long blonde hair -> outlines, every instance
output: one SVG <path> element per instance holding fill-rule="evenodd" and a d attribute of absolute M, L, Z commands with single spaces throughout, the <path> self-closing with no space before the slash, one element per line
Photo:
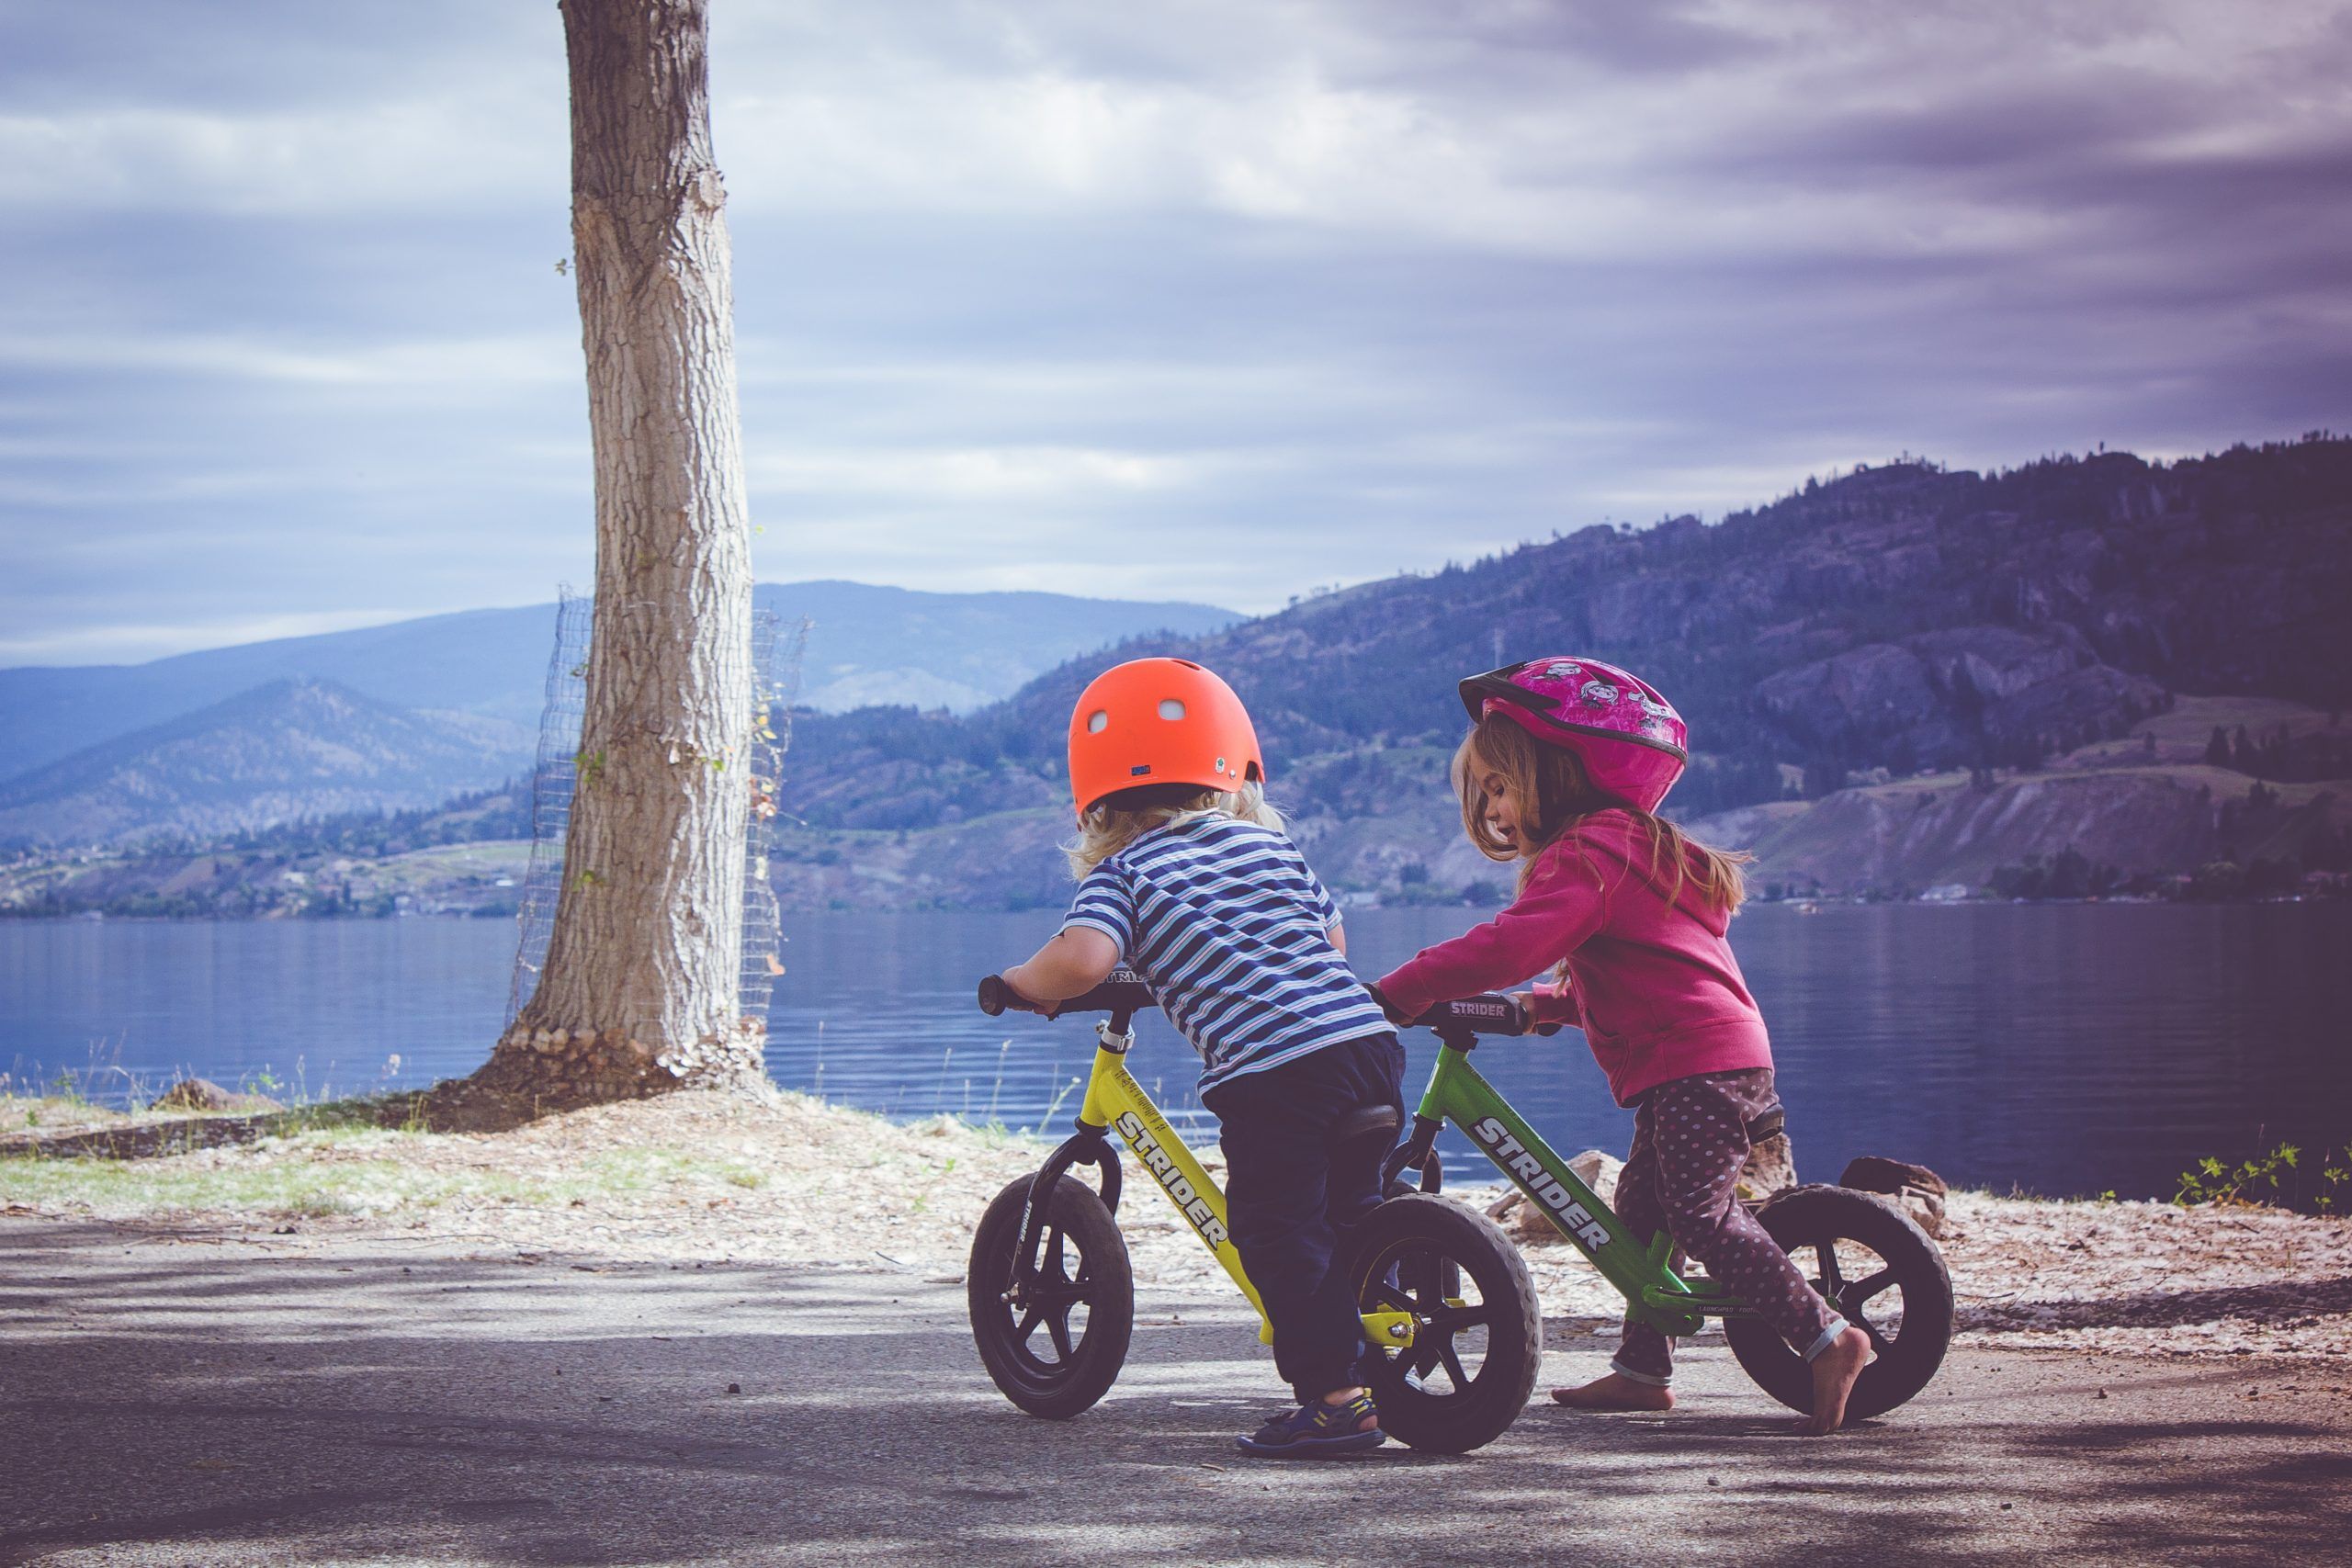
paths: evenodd
<path fill-rule="evenodd" d="M 1539 852 L 1568 831 L 1583 817 L 1610 808 L 1625 810 L 1645 827 L 1650 843 L 1649 877 L 1671 904 L 1693 883 L 1708 908 L 1728 914 L 1736 911 L 1747 893 L 1741 867 L 1754 860 L 1748 852 L 1717 850 L 1690 838 L 1673 822 L 1597 794 L 1578 756 L 1561 747 L 1543 743 L 1509 717 L 1492 713 L 1478 721 L 1463 740 L 1453 760 L 1452 772 L 1468 836 L 1480 852 L 1496 862 L 1521 860 L 1520 882 L 1522 887 Z M 1482 783 L 1488 774 L 1498 775 L 1519 807 L 1520 826 L 1516 846 L 1496 836 L 1487 820 L 1488 796 Z"/>
<path fill-rule="evenodd" d="M 1257 824 L 1281 833 L 1287 830 L 1283 818 L 1266 800 L 1261 784 L 1251 781 L 1234 793 L 1177 784 L 1149 785 L 1119 791 L 1091 807 L 1080 818 L 1078 837 L 1061 846 L 1074 879 L 1081 879 L 1102 862 L 1151 829 L 1221 815 Z"/>

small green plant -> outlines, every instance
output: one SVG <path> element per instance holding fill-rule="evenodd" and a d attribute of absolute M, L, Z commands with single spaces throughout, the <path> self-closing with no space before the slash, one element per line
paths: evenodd
<path fill-rule="evenodd" d="M 1058 1111 L 1067 1099 L 1085 1080 L 1074 1077 L 1057 1092 L 1035 1130 L 1036 1134 L 1042 1134 Z"/>
<path fill-rule="evenodd" d="M 2337 1213 L 2352 1196 L 2352 1144 L 2323 1151 L 2313 1168 L 2304 1167 L 2305 1150 L 2296 1145 L 2284 1143 L 2233 1165 L 2210 1155 L 2182 1174 L 2174 1202 L 2184 1207 L 2198 1204 L 2238 1204 L 2311 1209 L 2324 1213 Z"/>

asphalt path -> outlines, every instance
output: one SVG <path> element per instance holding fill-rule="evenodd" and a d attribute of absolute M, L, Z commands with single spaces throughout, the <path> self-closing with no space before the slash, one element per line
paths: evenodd
<path fill-rule="evenodd" d="M 1250 1461 L 1230 1441 L 1282 1400 L 1269 1363 L 1232 1298 L 1145 1296 L 1128 1368 L 1102 1404 L 1065 1424 L 1021 1416 L 979 1370 L 954 1282 L 869 1268 L 809 1270 L 455 1256 L 387 1239 L 341 1241 L 67 1224 L 0 1219 L 0 1563 L 259 1563 L 1336 1562 L 1657 1564 L 1680 1557 L 1749 1564 L 2059 1562 L 2344 1563 L 2352 1553 L 2352 1371 L 2289 1364 L 1962 1351 L 1913 1404 L 1830 1439 L 1801 1440 L 1716 1344 L 1686 1356 L 1685 1407 L 1669 1416 L 1577 1416 L 1539 1402 L 1491 1448 L 1457 1459 L 1396 1450 L 1317 1465 Z M 1564 1339 L 1546 1355 L 1551 1382 L 1599 1372 L 1608 1344 Z"/>

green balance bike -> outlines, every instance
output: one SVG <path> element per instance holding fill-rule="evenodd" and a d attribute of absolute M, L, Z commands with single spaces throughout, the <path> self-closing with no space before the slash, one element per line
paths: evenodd
<path fill-rule="evenodd" d="M 1422 1191 L 1437 1192 L 1442 1179 L 1435 1143 L 1442 1122 L 1452 1121 L 1626 1300 L 1626 1317 L 1677 1338 L 1697 1333 L 1706 1318 L 1718 1318 L 1739 1366 L 1768 1393 L 1792 1409 L 1810 1413 L 1813 1385 L 1807 1362 L 1735 1294 L 1707 1279 L 1682 1274 L 1668 1235 L 1643 1244 L 1555 1152 L 1523 1122 L 1467 1060 L 1478 1036 L 1557 1032 L 1557 1025 L 1532 1025 L 1512 998 L 1492 994 L 1442 1005 L 1417 1021 L 1436 1031 L 1442 1048 L 1408 1136 L 1385 1168 L 1390 1179 L 1418 1169 Z M 1941 1363 L 1952 1327 L 1954 1298 L 1939 1248 L 1908 1216 L 1877 1195 L 1824 1184 L 1785 1190 L 1761 1203 L 1756 1217 L 1836 1311 L 1866 1333 L 1875 1355 L 1849 1395 L 1847 1420 L 1863 1420 L 1900 1405 L 1925 1388 Z M 1752 1141 L 1780 1131 L 1777 1111 L 1749 1125 Z"/>
<path fill-rule="evenodd" d="M 1068 1419 L 1092 1406 L 1114 1382 L 1129 1348 L 1134 1307 L 1133 1274 L 1120 1227 L 1121 1167 L 1110 1135 L 1119 1140 L 1261 1314 L 1261 1340 L 1272 1342 L 1261 1302 L 1228 1237 L 1225 1196 L 1125 1066 L 1135 1014 L 1155 1005 L 1148 988 L 1125 970 L 1055 1012 L 1107 1012 L 1076 1130 L 1035 1173 L 1014 1179 L 991 1201 L 976 1232 L 966 1281 L 977 1348 L 994 1382 L 1018 1408 L 1041 1416 Z M 1523 1259 L 1494 1222 L 1451 1201 L 1391 1184 L 1389 1196 L 1342 1235 L 1341 1258 L 1359 1303 L 1367 1346 L 1361 1373 L 1374 1390 L 1385 1432 L 1419 1450 L 1460 1453 L 1498 1438 L 1524 1408 L 1541 1364 L 1541 1310 Z M 1330 1134 L 1333 1158 L 1376 1169 L 1396 1143 L 1401 1119 L 1392 1107 L 1373 1107 L 1345 1117 Z M 997 1016 L 1014 999 L 998 976 L 980 984 L 981 1009 Z M 1099 1169 L 1099 1190 L 1069 1173 L 1081 1164 Z"/>
<path fill-rule="evenodd" d="M 1348 1264 L 1371 1348 L 1364 1369 L 1387 1431 L 1414 1448 L 1461 1453 L 1505 1431 L 1531 1393 L 1540 1359 L 1540 1314 L 1524 1263 L 1489 1220 L 1438 1197 L 1443 1178 L 1434 1141 L 1451 1120 L 1626 1300 L 1626 1316 L 1679 1338 L 1719 1318 L 1737 1362 L 1775 1400 L 1809 1413 L 1812 1391 L 1807 1363 L 1734 1294 L 1702 1277 L 1684 1278 L 1664 1235 L 1644 1245 L 1467 1061 L 1478 1037 L 1556 1032 L 1530 1022 L 1511 998 L 1487 995 L 1442 1004 L 1416 1021 L 1437 1032 L 1442 1049 L 1405 1143 L 1385 1162 L 1387 1199 L 1349 1234 Z M 976 1341 L 994 1381 L 1019 1407 L 1036 1415 L 1067 1418 L 1092 1405 L 1114 1382 L 1129 1345 L 1133 1279 L 1115 1221 L 1120 1169 L 1106 1135 L 1114 1129 L 1254 1304 L 1259 1301 L 1225 1235 L 1223 1197 L 1123 1066 L 1134 1013 L 1152 1005 L 1148 990 L 1125 971 L 1058 1011 L 1110 1011 L 1077 1131 L 1035 1175 L 1015 1179 L 990 1205 L 975 1237 L 967 1287 Z M 1942 1254 L 1910 1219 L 1878 1196 L 1829 1186 L 1804 1186 L 1773 1196 L 1757 1216 L 1834 1308 L 1868 1335 L 1875 1355 L 1849 1397 L 1848 1420 L 1868 1419 L 1905 1403 L 1930 1382 L 1949 1344 L 1954 1305 Z M 1380 1111 L 1340 1136 L 1396 1140 L 1394 1114 Z M 981 1007 L 994 1016 L 1010 998 L 994 976 L 981 984 Z M 1102 1194 L 1066 1174 L 1078 1163 L 1102 1169 Z M 1419 1173 L 1419 1192 L 1403 1185 L 1406 1171 Z"/>

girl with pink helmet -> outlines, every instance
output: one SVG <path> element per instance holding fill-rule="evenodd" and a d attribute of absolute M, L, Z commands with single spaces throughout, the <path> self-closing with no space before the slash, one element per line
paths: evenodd
<path fill-rule="evenodd" d="M 1467 836 L 1489 859 L 1520 863 L 1517 897 L 1494 920 L 1420 953 L 1374 987 L 1393 1021 L 1409 1022 L 1438 1003 L 1553 976 L 1520 998 L 1536 1019 L 1580 1027 L 1619 1103 L 1635 1111 L 1634 1143 L 1617 1188 L 1616 1209 L 1632 1234 L 1645 1241 L 1663 1230 L 1713 1279 L 1736 1290 L 1812 1364 L 1815 1397 L 1799 1430 L 1818 1436 L 1842 1425 L 1848 1393 L 1871 1356 L 1868 1337 L 1832 1309 L 1736 1198 L 1754 1128 L 1779 1111 L 1768 1032 L 1726 940 L 1727 924 L 1743 898 L 1742 855 L 1707 848 L 1657 813 L 1688 762 L 1686 725 L 1663 694 L 1625 670 L 1582 656 L 1535 659 L 1463 680 L 1458 688 L 1473 724 L 1452 765 Z M 1555 1389 L 1554 1399 L 1575 1409 L 1670 1409 L 1673 1341 L 1630 1320 L 1609 1374 L 1581 1387 Z"/>

